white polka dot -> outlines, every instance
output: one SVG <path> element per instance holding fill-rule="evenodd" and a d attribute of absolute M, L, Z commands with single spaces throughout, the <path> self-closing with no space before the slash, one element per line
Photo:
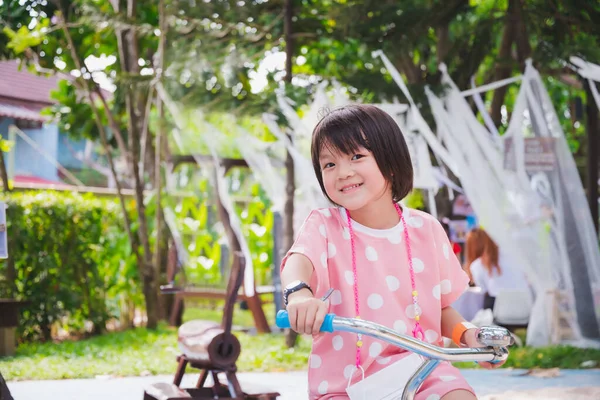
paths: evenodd
<path fill-rule="evenodd" d="M 321 357 L 315 354 L 312 354 L 310 357 L 310 368 L 318 368 L 322 365 L 322 361 Z"/>
<path fill-rule="evenodd" d="M 378 294 L 371 294 L 368 298 L 367 302 L 370 309 L 376 310 L 382 307 L 384 302 L 382 296 Z"/>
<path fill-rule="evenodd" d="M 369 355 L 374 358 L 380 355 L 381 352 L 383 348 L 382 345 L 378 342 L 373 342 L 369 348 Z"/>
<path fill-rule="evenodd" d="M 378 255 L 376 251 L 373 247 L 368 246 L 366 249 L 366 258 L 370 261 L 377 261 L 378 257 Z"/>
<path fill-rule="evenodd" d="M 439 284 L 433 287 L 433 296 L 438 300 L 442 299 L 441 298 L 441 288 Z"/>
<path fill-rule="evenodd" d="M 389 290 L 393 292 L 399 289 L 400 285 L 400 284 L 399 280 L 395 277 L 390 275 L 385 278 Z"/>
<path fill-rule="evenodd" d="M 376 362 L 382 365 L 388 364 L 391 361 L 392 357 L 390 356 L 386 357 L 378 357 L 376 358 Z"/>
<path fill-rule="evenodd" d="M 432 394 L 425 399 L 426 400 L 440 400 L 441 397 L 437 394 Z"/>
<path fill-rule="evenodd" d="M 294 248 L 293 247 L 292 252 L 297 253 L 301 253 L 301 254 L 305 253 L 305 248 L 301 246 L 299 246 Z"/>
<path fill-rule="evenodd" d="M 338 305 L 342 303 L 342 294 L 340 290 L 334 290 L 331 295 L 330 298 L 330 304 L 333 305 Z"/>
<path fill-rule="evenodd" d="M 419 305 L 410 304 L 406 309 L 406 316 L 412 319 L 414 319 L 416 315 L 421 315 L 422 313 L 422 311 Z"/>
<path fill-rule="evenodd" d="M 439 377 L 441 381 L 447 382 L 452 381 L 458 379 L 454 376 L 441 376 Z"/>
<path fill-rule="evenodd" d="M 343 345 L 343 337 L 339 335 L 337 335 L 333 337 L 332 341 L 332 345 L 334 349 L 334 350 L 338 351 L 342 349 Z"/>
<path fill-rule="evenodd" d="M 344 227 L 343 230 L 343 235 L 342 235 L 345 240 L 350 240 L 350 233 L 348 228 L 346 227 Z"/>
<path fill-rule="evenodd" d="M 331 214 L 329 209 L 322 209 L 318 211 L 323 215 L 327 217 L 331 217 Z"/>
<path fill-rule="evenodd" d="M 410 226 L 414 228 L 418 228 L 422 227 L 424 223 L 422 218 L 420 217 L 412 217 L 408 219 L 407 224 Z"/>
<path fill-rule="evenodd" d="M 402 320 L 398 320 L 394 322 L 393 327 L 394 330 L 402 334 L 405 334 L 407 331 L 407 327 L 406 323 Z"/>
<path fill-rule="evenodd" d="M 397 244 L 401 243 L 402 239 L 402 233 L 400 232 L 395 232 L 387 236 L 388 241 L 393 244 Z"/>
<path fill-rule="evenodd" d="M 325 225 L 323 225 L 323 224 L 319 226 L 319 231 L 322 236 L 326 238 L 327 236 L 326 232 Z"/>
<path fill-rule="evenodd" d="M 345 366 L 343 373 L 345 378 L 348 379 L 351 377 L 356 369 L 356 366 L 352 364 Z"/>
<path fill-rule="evenodd" d="M 354 279 L 353 272 L 351 271 L 345 271 L 344 275 L 345 277 L 346 282 L 350 285 L 354 285 Z"/>
<path fill-rule="evenodd" d="M 421 259 L 414 257 L 412 260 L 413 265 L 413 269 L 415 273 L 420 273 L 424 271 L 424 267 L 425 267 L 423 262 Z"/>
<path fill-rule="evenodd" d="M 450 280 L 444 280 L 440 282 L 441 292 L 441 294 L 448 294 L 450 293 L 452 289 L 451 282 Z"/>
<path fill-rule="evenodd" d="M 323 268 L 327 268 L 328 266 L 327 257 L 327 253 L 323 252 L 320 258 L 321 264 Z"/>
<path fill-rule="evenodd" d="M 323 381 L 319 384 L 318 388 L 318 392 L 321 394 L 326 394 L 328 389 L 328 383 L 327 381 Z"/>
<path fill-rule="evenodd" d="M 334 244 L 332 243 L 328 243 L 328 248 L 327 257 L 329 258 L 333 258 L 336 254 L 336 248 Z"/>
<path fill-rule="evenodd" d="M 450 253 L 448 244 L 444 243 L 443 246 L 443 253 L 446 260 L 449 260 Z"/>
<path fill-rule="evenodd" d="M 437 342 L 438 337 L 438 333 L 434 330 L 429 330 L 425 331 L 425 337 L 426 339 L 429 343 L 433 343 Z"/>

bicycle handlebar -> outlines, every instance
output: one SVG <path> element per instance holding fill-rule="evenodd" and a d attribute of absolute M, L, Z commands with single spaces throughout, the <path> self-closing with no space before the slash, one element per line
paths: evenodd
<path fill-rule="evenodd" d="M 481 327 L 477 333 L 478 342 L 488 347 L 474 348 L 444 348 L 427 343 L 406 335 L 401 334 L 382 325 L 360 319 L 339 317 L 334 314 L 327 314 L 321 328 L 321 332 L 345 331 L 367 335 L 428 358 L 452 362 L 463 361 L 486 362 L 496 363 L 506 360 L 508 356 L 508 351 L 506 347 L 512 343 L 512 338 L 507 329 L 499 327 Z M 276 317 L 276 323 L 279 328 L 290 328 L 288 313 L 284 310 L 280 310 Z"/>

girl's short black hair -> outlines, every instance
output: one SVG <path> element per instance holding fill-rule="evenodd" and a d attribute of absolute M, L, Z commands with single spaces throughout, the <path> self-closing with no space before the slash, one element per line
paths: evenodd
<path fill-rule="evenodd" d="M 397 202 L 404 198 L 413 188 L 413 168 L 407 144 L 399 127 L 392 117 L 382 110 L 372 105 L 357 104 L 343 107 L 332 111 L 323 117 L 317 124 L 313 132 L 311 148 L 311 157 L 315 173 L 323 193 L 331 201 L 325 190 L 319 160 L 321 151 L 325 146 L 335 153 L 352 154 L 362 147 L 371 151 L 384 178 L 391 184 L 393 200 Z"/>

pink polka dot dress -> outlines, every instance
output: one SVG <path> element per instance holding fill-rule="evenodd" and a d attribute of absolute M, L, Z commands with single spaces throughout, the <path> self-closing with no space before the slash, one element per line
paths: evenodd
<path fill-rule="evenodd" d="M 410 275 L 402 221 L 392 228 L 381 230 L 373 229 L 352 221 L 355 241 L 359 298 L 361 318 L 381 324 L 410 336 L 415 323 L 416 311 L 412 301 Z M 445 232 L 437 220 L 428 214 L 403 207 L 403 211 L 410 239 L 419 307 L 422 311 L 420 322 L 427 342 L 441 346 L 441 310 L 454 302 L 468 286 L 469 280 L 455 256 Z M 314 268 L 311 284 L 316 297 L 322 297 L 330 287 L 334 289 L 329 301 L 329 312 L 344 317 L 355 317 L 351 245 L 346 213 L 343 208 L 329 208 L 312 211 L 305 221 L 294 244 L 282 262 L 282 270 L 290 253 L 300 253 L 309 258 Z M 313 342 L 309 363 L 309 399 L 347 399 L 346 388 L 351 377 L 354 384 L 363 376 L 355 367 L 356 335 L 347 331 L 317 336 Z M 416 400 L 435 400 L 458 388 L 474 392 L 455 367 L 448 363 L 441 363 L 423 384 L 416 396 Z M 395 346 L 363 335 L 361 354 L 361 363 L 367 377 L 409 354 Z"/>

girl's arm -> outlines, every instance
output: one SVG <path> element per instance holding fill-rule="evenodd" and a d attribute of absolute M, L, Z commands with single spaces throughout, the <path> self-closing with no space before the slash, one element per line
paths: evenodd
<path fill-rule="evenodd" d="M 309 283 L 312 277 L 314 268 L 311 261 L 304 255 L 298 253 L 294 253 L 290 255 L 285 264 L 285 268 L 281 272 L 281 283 L 284 288 L 289 284 L 297 280 L 304 282 Z M 289 295 L 288 300 L 291 300 L 296 294 L 307 294 L 312 296 L 308 289 L 304 289 Z"/>
<path fill-rule="evenodd" d="M 466 322 L 459 312 L 454 309 L 450 306 L 442 309 L 441 322 L 441 330 L 442 336 L 449 338 L 453 338 L 453 331 L 457 324 L 464 322 Z"/>
<path fill-rule="evenodd" d="M 459 324 L 466 323 L 472 325 L 467 321 L 455 310 L 450 306 L 442 309 L 441 324 L 441 330 L 443 337 L 454 338 L 454 331 Z M 477 328 L 473 327 L 463 331 L 459 338 L 457 338 L 460 344 L 466 347 L 483 347 L 478 341 L 475 335 Z M 482 362 L 478 364 L 487 369 L 497 368 L 506 362 L 504 360 L 503 362 L 492 364 L 488 362 Z"/>
<path fill-rule="evenodd" d="M 323 301 L 314 297 L 310 290 L 306 289 L 302 289 L 289 295 L 287 309 L 289 317 L 291 328 L 298 333 L 313 334 L 318 334 L 327 312 L 327 304 Z M 309 258 L 299 253 L 294 253 L 289 256 L 281 273 L 281 280 L 284 288 L 291 283 L 298 280 L 306 283 L 310 283 L 314 270 L 313 265 Z M 315 290 L 315 288 L 310 289 Z"/>

